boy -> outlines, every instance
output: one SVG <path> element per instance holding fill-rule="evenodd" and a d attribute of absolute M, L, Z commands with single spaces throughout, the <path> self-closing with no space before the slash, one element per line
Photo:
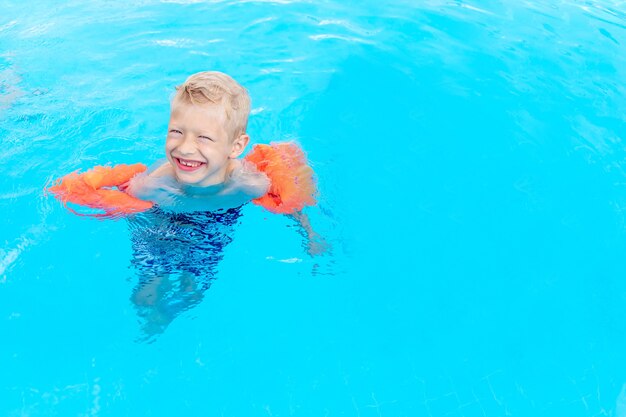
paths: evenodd
<path fill-rule="evenodd" d="M 161 207 L 181 212 L 208 211 L 238 207 L 251 200 L 266 194 L 270 182 L 265 174 L 258 172 L 254 166 L 237 158 L 243 153 L 249 141 L 246 130 L 250 106 L 250 99 L 246 90 L 229 76 L 219 72 L 200 72 L 189 77 L 177 90 L 171 104 L 171 111 L 166 142 L 166 162 L 145 174 L 134 177 L 123 190 L 138 198 L 155 202 Z"/>
<path fill-rule="evenodd" d="M 250 99 L 245 89 L 227 75 L 219 72 L 201 72 L 191 76 L 179 87 L 172 101 L 166 144 L 166 162 L 158 164 L 146 173 L 135 177 L 121 189 L 138 198 L 154 202 L 158 205 L 146 216 L 129 217 L 133 252 L 132 265 L 140 278 L 131 298 L 142 319 L 145 336 L 149 338 L 163 331 L 177 315 L 199 303 L 215 276 L 225 248 L 232 240 L 232 235 L 239 218 L 242 205 L 265 194 L 269 187 L 269 178 L 250 163 L 237 158 L 243 153 L 249 141 L 246 129 L 250 106 Z M 305 215 L 297 212 L 291 216 L 300 224 L 307 238 L 310 255 L 322 253 L 325 249 L 324 243 L 313 231 Z"/>

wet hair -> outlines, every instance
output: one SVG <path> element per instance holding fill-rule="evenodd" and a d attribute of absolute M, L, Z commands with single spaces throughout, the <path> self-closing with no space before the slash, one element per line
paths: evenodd
<path fill-rule="evenodd" d="M 231 139 L 236 138 L 246 132 L 247 125 L 251 102 L 250 98 L 246 89 L 229 76 L 223 73 L 215 71 L 198 72 L 192 75 L 182 84 L 176 87 L 176 92 L 171 103 L 177 102 L 198 105 L 209 104 L 222 105 L 225 111 L 227 122 L 229 126 L 229 132 L 233 135 Z"/>

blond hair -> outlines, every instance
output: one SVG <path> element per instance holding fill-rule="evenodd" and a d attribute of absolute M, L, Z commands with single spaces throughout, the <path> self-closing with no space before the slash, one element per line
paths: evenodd
<path fill-rule="evenodd" d="M 251 102 L 247 90 L 228 75 L 217 71 L 206 71 L 197 73 L 190 76 L 183 84 L 176 87 L 176 93 L 172 102 L 178 101 L 183 103 L 196 105 L 200 104 L 221 104 L 225 110 L 227 122 L 234 139 L 246 132 L 247 125 Z"/>

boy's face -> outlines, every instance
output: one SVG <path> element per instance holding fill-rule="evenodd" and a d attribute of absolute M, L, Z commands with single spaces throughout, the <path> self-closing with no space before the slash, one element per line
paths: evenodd
<path fill-rule="evenodd" d="M 166 154 L 168 161 L 172 164 L 177 180 L 184 184 L 204 187 L 223 183 L 226 177 L 230 159 L 235 158 L 241 154 L 248 142 L 248 135 L 242 135 L 232 140 L 229 132 L 225 111 L 221 105 L 208 104 L 204 105 L 198 105 L 174 102 L 171 111 L 166 142 Z"/>

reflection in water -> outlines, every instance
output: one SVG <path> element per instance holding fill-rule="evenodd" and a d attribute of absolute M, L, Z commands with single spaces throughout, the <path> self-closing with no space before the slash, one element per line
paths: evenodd
<path fill-rule="evenodd" d="M 193 307 L 199 303 L 217 273 L 217 267 L 223 256 L 223 250 L 232 240 L 234 228 L 241 213 L 239 208 L 213 212 L 172 213 L 156 208 L 148 212 L 132 217 L 129 221 L 133 254 L 131 263 L 138 276 L 138 282 L 131 297 L 142 323 L 144 339 L 148 340 L 161 333 L 180 313 Z"/>
<path fill-rule="evenodd" d="M 2 63 L 0 61 L 0 110 L 11 107 L 16 100 L 25 94 L 18 86 L 21 81 L 21 77 L 11 69 L 2 69 L 1 67 Z"/>
<path fill-rule="evenodd" d="M 626 384 L 623 384 L 620 392 L 617 398 L 616 402 L 615 417 L 626 417 Z"/>

